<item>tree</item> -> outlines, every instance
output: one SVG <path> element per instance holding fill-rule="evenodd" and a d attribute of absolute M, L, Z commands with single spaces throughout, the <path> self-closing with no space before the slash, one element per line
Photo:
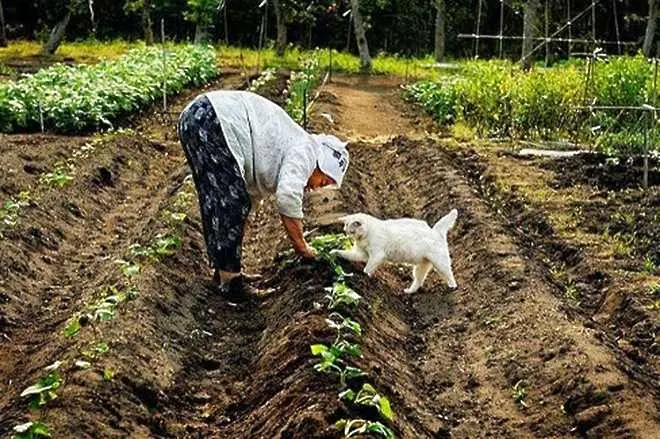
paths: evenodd
<path fill-rule="evenodd" d="M 646 56 L 649 57 L 656 55 L 652 52 L 654 42 L 657 24 L 658 8 L 659 5 L 658 0 L 648 0 L 649 6 L 649 12 L 646 29 L 645 37 L 643 45 L 643 51 Z"/>
<path fill-rule="evenodd" d="M 529 70 L 532 64 L 533 58 L 534 39 L 536 36 L 536 31 L 538 27 L 538 20 L 540 8 L 540 0 L 527 0 L 524 4 L 524 20 L 523 35 L 522 54 L 521 65 L 524 70 Z"/>
<path fill-rule="evenodd" d="M 372 67 L 372 61 L 369 52 L 368 43 L 366 37 L 366 32 L 362 16 L 360 10 L 360 0 L 351 0 L 352 14 L 354 29 L 360 56 L 360 65 L 362 71 L 370 71 Z"/>
<path fill-rule="evenodd" d="M 152 15 L 153 6 L 154 8 L 153 0 L 127 0 L 125 6 L 125 10 L 129 12 L 141 12 L 141 22 L 144 40 L 147 45 L 154 45 L 154 39 Z"/>
<path fill-rule="evenodd" d="M 214 22 L 216 15 L 224 6 L 224 0 L 188 0 L 188 9 L 184 15 L 186 20 L 195 24 L 195 33 L 194 42 L 197 44 L 204 42 L 208 40 L 209 29 Z"/>
<path fill-rule="evenodd" d="M 287 42 L 287 34 L 288 32 L 287 23 L 285 20 L 285 12 L 283 9 L 282 0 L 273 0 L 273 3 L 275 11 L 277 32 L 276 48 L 276 52 L 278 56 L 283 56 L 284 54 Z"/>
<path fill-rule="evenodd" d="M 446 11 L 445 4 L 445 0 L 434 0 L 434 5 L 436 9 L 435 30 L 435 46 L 434 55 L 436 62 L 440 63 L 444 61 L 446 41 L 445 28 L 446 30 L 446 19 L 445 15 Z"/>
<path fill-rule="evenodd" d="M 0 0 L 0 47 L 7 47 L 8 43 L 6 35 L 6 29 L 4 17 L 4 13 L 3 8 L 2 1 Z"/>
<path fill-rule="evenodd" d="M 69 24 L 72 14 L 71 5 L 67 5 L 64 11 L 65 15 L 56 23 L 51 31 L 48 39 L 42 48 L 41 53 L 44 55 L 54 55 L 64 38 L 68 24 Z"/>

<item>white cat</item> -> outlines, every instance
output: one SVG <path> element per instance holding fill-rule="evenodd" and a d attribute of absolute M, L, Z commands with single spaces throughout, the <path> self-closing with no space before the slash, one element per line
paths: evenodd
<path fill-rule="evenodd" d="M 449 287 L 453 289 L 457 287 L 452 271 L 446 233 L 454 226 L 458 213 L 455 208 L 431 228 L 426 222 L 414 219 L 406 219 L 382 220 L 363 213 L 353 214 L 340 218 L 344 223 L 344 232 L 355 241 L 350 251 L 334 250 L 332 253 L 350 261 L 367 263 L 363 271 L 370 277 L 383 262 L 405 263 L 414 265 L 413 274 L 413 281 L 409 288 L 405 289 L 405 293 L 414 293 L 422 286 L 428 274 L 433 266 L 446 279 Z"/>

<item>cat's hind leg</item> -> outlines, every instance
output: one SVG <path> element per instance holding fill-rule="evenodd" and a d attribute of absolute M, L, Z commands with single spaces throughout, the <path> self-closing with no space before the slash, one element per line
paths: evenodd
<path fill-rule="evenodd" d="M 433 266 L 428 260 L 424 259 L 423 261 L 413 267 L 413 281 L 409 288 L 404 290 L 405 293 L 415 293 L 423 284 L 428 274 Z"/>

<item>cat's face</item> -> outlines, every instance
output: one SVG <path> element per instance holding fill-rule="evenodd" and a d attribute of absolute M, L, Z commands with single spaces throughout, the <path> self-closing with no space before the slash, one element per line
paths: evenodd
<path fill-rule="evenodd" d="M 355 215 L 351 215 L 341 218 L 344 223 L 344 232 L 350 237 L 354 239 L 360 239 L 366 236 L 367 230 L 365 218 L 363 218 L 363 215 L 357 214 Z"/>

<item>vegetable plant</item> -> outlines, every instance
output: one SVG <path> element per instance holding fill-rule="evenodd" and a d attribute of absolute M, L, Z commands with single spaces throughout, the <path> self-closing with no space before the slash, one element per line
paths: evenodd
<path fill-rule="evenodd" d="M 38 422 L 33 422 L 31 421 L 26 423 L 18 425 L 13 428 L 14 433 L 11 437 L 11 439 L 34 439 L 47 437 L 51 437 L 48 427 L 44 423 Z"/>
<path fill-rule="evenodd" d="M 393 431 L 381 423 L 360 419 L 352 419 L 350 420 L 342 419 L 335 424 L 336 428 L 343 430 L 344 437 L 349 438 L 370 433 L 387 439 L 394 439 L 395 437 Z"/>
<path fill-rule="evenodd" d="M 359 303 L 362 297 L 343 282 L 337 282 L 331 287 L 324 288 L 329 293 L 325 297 L 328 301 L 328 308 L 333 310 L 341 305 L 352 306 L 357 306 Z"/>
<path fill-rule="evenodd" d="M 379 394 L 373 386 L 367 383 L 365 383 L 360 391 L 356 392 L 350 389 L 345 390 L 339 394 L 340 399 L 351 401 L 357 404 L 372 406 L 376 408 L 383 417 L 389 420 L 393 420 L 394 415 L 388 398 Z"/>
<path fill-rule="evenodd" d="M 172 93 L 180 90 L 189 84 L 199 84 L 206 83 L 217 75 L 215 50 L 211 46 L 193 45 L 172 45 L 167 48 L 165 64 L 161 48 L 146 47 L 133 50 L 116 60 L 101 62 L 97 64 L 71 66 L 58 64 L 40 71 L 21 80 L 0 83 L 0 131 L 7 132 L 40 130 L 42 125 L 47 129 L 63 132 L 75 132 L 103 128 L 111 128 L 115 119 L 151 104 L 162 96 L 163 84 L 168 92 Z"/>
<path fill-rule="evenodd" d="M 30 396 L 30 407 L 36 409 L 57 398 L 56 390 L 62 385 L 62 378 L 57 370 L 62 363 L 61 362 L 57 362 L 52 365 L 47 367 L 48 374 L 40 379 L 37 383 L 25 389 L 20 396 L 23 397 Z"/>

